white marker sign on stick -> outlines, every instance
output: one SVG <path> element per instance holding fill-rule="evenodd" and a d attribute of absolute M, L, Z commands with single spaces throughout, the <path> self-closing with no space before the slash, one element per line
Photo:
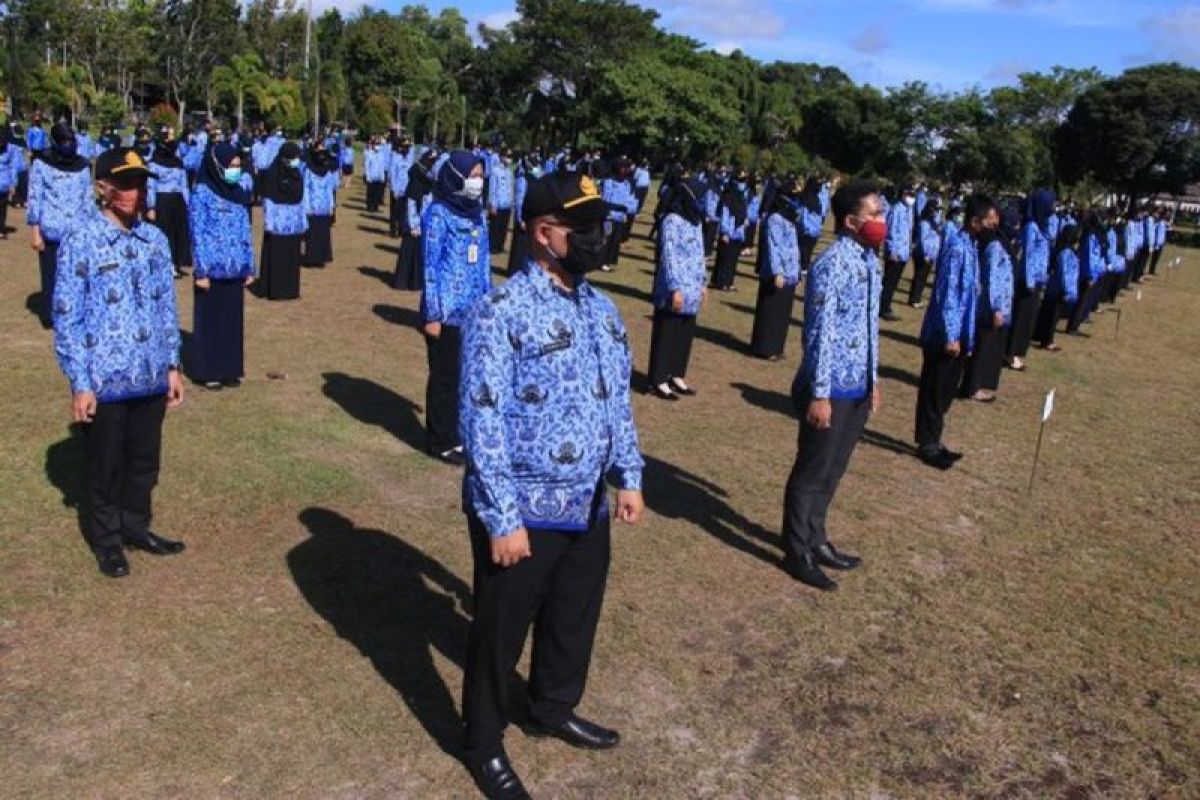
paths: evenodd
<path fill-rule="evenodd" d="M 1047 422 L 1053 413 L 1056 393 L 1056 389 L 1051 389 L 1046 396 L 1044 402 L 1041 420 L 1043 424 Z"/>

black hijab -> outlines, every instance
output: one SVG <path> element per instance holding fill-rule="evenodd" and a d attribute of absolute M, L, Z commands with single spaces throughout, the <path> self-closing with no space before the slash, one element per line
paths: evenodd
<path fill-rule="evenodd" d="M 300 147 L 295 143 L 290 141 L 283 144 L 271 165 L 263 176 L 259 194 L 264 198 L 280 204 L 291 205 L 299 204 L 303 197 L 303 177 L 299 168 L 290 166 L 289 161 L 300 157 Z"/>
<path fill-rule="evenodd" d="M 177 154 L 178 141 L 174 139 L 161 140 L 154 150 L 151 160 L 153 164 L 167 168 L 182 169 L 184 165 L 182 161 Z"/>
<path fill-rule="evenodd" d="M 438 155 L 435 150 L 430 149 L 425 151 L 422 155 L 410 168 L 408 172 L 408 182 L 404 197 L 419 203 L 429 194 L 433 191 L 434 183 L 431 173 L 432 166 L 436 161 Z"/>
<path fill-rule="evenodd" d="M 806 182 L 802 193 L 800 196 L 800 204 L 813 214 L 821 215 L 821 206 L 820 193 L 821 185 L 819 180 L 815 177 L 809 177 Z"/>
<path fill-rule="evenodd" d="M 240 184 L 226 182 L 224 175 L 224 169 L 230 166 L 233 159 L 240 156 L 237 148 L 225 142 L 212 146 L 202 158 L 197 177 L 197 183 L 208 187 L 213 193 L 230 202 L 246 206 L 251 204 L 252 198 Z M 245 157 L 241 156 L 244 164 Z"/>
<path fill-rule="evenodd" d="M 58 171 L 76 173 L 90 168 L 89 160 L 77 153 L 77 141 L 71 128 L 61 121 L 52 127 L 50 136 L 51 146 L 43 151 L 41 157 L 47 164 Z"/>
<path fill-rule="evenodd" d="M 799 217 L 799 209 L 794 201 L 799 193 L 799 188 L 794 179 L 787 179 L 779 186 L 774 196 L 770 213 L 778 214 L 795 224 Z"/>
<path fill-rule="evenodd" d="M 334 166 L 336 157 L 329 151 L 322 147 L 318 147 L 315 141 L 312 146 L 308 149 L 305 160 L 308 170 L 312 172 L 319 177 L 325 176 Z"/>
<path fill-rule="evenodd" d="M 719 200 L 718 209 L 718 216 L 722 207 L 726 208 L 734 218 L 735 225 L 740 227 L 746 221 L 748 210 L 745 195 L 737 186 L 738 180 L 745 181 L 745 175 L 739 175 L 737 179 L 732 179 L 727 182 Z"/>
<path fill-rule="evenodd" d="M 702 221 L 703 211 L 700 199 L 706 188 L 705 182 L 687 176 L 683 173 L 672 178 L 670 186 L 662 204 L 664 216 L 673 213 L 678 215 L 694 226 Z"/>

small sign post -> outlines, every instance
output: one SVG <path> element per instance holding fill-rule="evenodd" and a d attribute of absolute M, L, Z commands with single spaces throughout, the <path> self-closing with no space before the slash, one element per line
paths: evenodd
<path fill-rule="evenodd" d="M 1039 428 L 1039 432 L 1028 490 L 1027 494 L 1032 494 L 1035 483 L 1037 469 L 1041 451 L 1046 424 L 1053 413 L 1056 393 L 1056 389 L 1051 389 L 1045 397 L 1041 417 Z"/>

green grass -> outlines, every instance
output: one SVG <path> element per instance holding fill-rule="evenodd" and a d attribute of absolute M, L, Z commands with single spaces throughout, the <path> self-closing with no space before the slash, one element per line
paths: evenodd
<path fill-rule="evenodd" d="M 1194 797 L 1200 795 L 1200 470 L 1196 469 L 1200 279 L 1195 252 L 1171 250 L 1185 265 L 1124 301 L 1120 341 L 1106 313 L 1056 356 L 1033 352 L 1026 374 L 1006 373 L 996 406 L 954 405 L 947 440 L 968 453 L 959 470 L 936 474 L 900 450 L 911 437 L 920 313 L 906 309 L 883 342 L 885 408 L 871 421 L 830 515 L 832 538 L 867 559 L 834 596 L 818 595 L 791 582 L 775 565 L 782 489 L 796 446 L 787 393 L 799 354 L 799 327 L 792 330 L 788 360 L 768 365 L 745 356 L 755 295 L 747 261 L 737 295 L 716 294 L 703 314 L 690 379 L 702 394 L 672 407 L 637 394 L 634 408 L 648 458 L 646 521 L 616 534 L 613 569 L 583 713 L 621 728 L 626 744 L 610 754 L 585 754 L 511 730 L 507 745 L 527 782 L 540 797 L 1070 797 Z M 54 364 L 49 339 L 23 305 L 37 286 L 35 259 L 20 235 L 0 245 L 0 398 L 7 416 L 0 448 L 0 744 L 4 797 L 350 798 L 471 796 L 470 781 L 452 755 L 469 607 L 470 557 L 460 508 L 459 475 L 420 454 L 425 350 L 413 326 L 417 297 L 393 291 L 363 268 L 391 271 L 395 256 L 362 209 L 357 180 L 335 228 L 336 264 L 305 275 L 301 303 L 247 305 L 248 380 L 242 390 L 212 394 L 194 389 L 167 421 L 156 528 L 188 540 L 187 554 L 163 562 L 135 554 L 132 576 L 116 583 L 99 577 L 75 527 L 80 447 L 68 434 L 66 387 Z M 649 247 L 636 237 L 616 274 L 599 276 L 626 314 L 638 370 L 644 372 L 648 346 Z M 1037 491 L 1025 495 L 1043 392 L 1058 388 L 1058 411 L 1048 427 Z M 190 291 L 181 291 L 182 326 L 191 328 Z"/>

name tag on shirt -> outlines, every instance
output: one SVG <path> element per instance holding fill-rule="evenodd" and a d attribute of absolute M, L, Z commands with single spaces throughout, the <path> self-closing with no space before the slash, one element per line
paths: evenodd
<path fill-rule="evenodd" d="M 119 265 L 118 262 L 112 262 L 103 264 L 98 267 L 98 274 L 104 274 L 112 270 L 117 269 Z"/>
<path fill-rule="evenodd" d="M 479 246 L 476 244 L 472 244 L 468 246 L 467 255 L 468 263 L 473 264 L 477 263 L 479 256 Z"/>

